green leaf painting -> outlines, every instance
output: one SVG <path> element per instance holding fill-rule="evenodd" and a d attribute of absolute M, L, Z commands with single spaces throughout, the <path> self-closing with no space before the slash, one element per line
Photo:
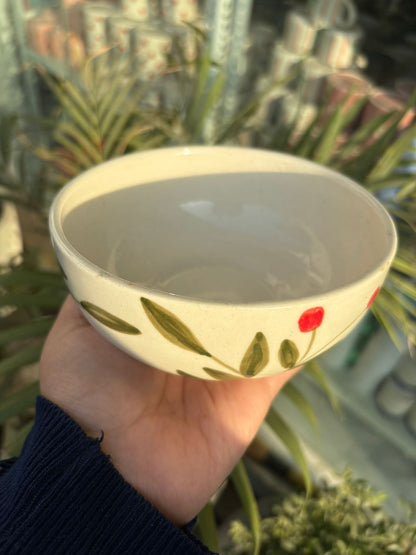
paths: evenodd
<path fill-rule="evenodd" d="M 87 301 L 81 301 L 80 303 L 83 308 L 94 318 L 102 324 L 112 329 L 121 333 L 133 335 L 137 335 L 141 334 L 140 330 L 121 319 L 113 315 L 101 308 Z"/>
<path fill-rule="evenodd" d="M 203 370 L 211 377 L 218 380 L 234 380 L 239 378 L 225 372 L 220 371 L 210 368 L 204 367 Z"/>
<path fill-rule="evenodd" d="M 269 349 L 267 341 L 263 333 L 262 332 L 258 332 L 248 348 L 244 356 L 240 365 L 240 373 L 246 377 L 251 377 L 256 375 L 263 370 L 269 361 Z"/>
<path fill-rule="evenodd" d="M 283 368 L 288 369 L 294 368 L 299 358 L 299 351 L 294 342 L 287 339 L 282 341 L 279 351 L 278 356 L 279 361 Z"/>
<path fill-rule="evenodd" d="M 211 355 L 202 345 L 187 326 L 177 317 L 172 313 L 161 306 L 153 302 L 146 298 L 142 297 L 141 302 L 148 318 L 156 329 L 170 342 L 180 347 L 205 356 L 211 357 Z"/>

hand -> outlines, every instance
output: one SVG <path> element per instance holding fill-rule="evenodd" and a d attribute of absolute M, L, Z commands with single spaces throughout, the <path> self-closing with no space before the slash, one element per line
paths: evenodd
<path fill-rule="evenodd" d="M 41 391 L 44 396 L 59 406 L 80 425 L 89 436 L 97 437 L 104 430 L 104 439 L 101 446 L 125 480 L 175 524 L 182 525 L 191 520 L 207 502 L 234 467 L 255 435 L 274 397 L 296 370 L 263 379 L 231 381 L 207 381 L 172 375 L 155 369 L 133 359 L 102 338 L 84 318 L 73 299 L 68 297 L 46 342 L 41 359 Z"/>

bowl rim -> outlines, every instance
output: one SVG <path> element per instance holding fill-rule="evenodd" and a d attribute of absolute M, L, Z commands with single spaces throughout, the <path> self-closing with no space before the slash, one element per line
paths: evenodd
<path fill-rule="evenodd" d="M 369 191 L 347 176 L 315 162 L 289 154 L 270 150 L 250 147 L 214 145 L 187 145 L 183 146 L 171 146 L 128 154 L 104 162 L 86 170 L 71 180 L 56 194 L 49 211 L 49 229 L 52 241 L 70 258 L 79 266 L 91 274 L 97 275 L 111 282 L 117 287 L 127 287 L 131 290 L 136 290 L 140 296 L 147 295 L 155 296 L 161 299 L 172 300 L 214 306 L 232 306 L 236 308 L 289 308 L 303 303 L 313 305 L 320 303 L 324 299 L 330 299 L 355 288 L 365 282 L 370 281 L 390 266 L 398 247 L 398 234 L 393 220 L 385 208 Z M 319 294 L 302 296 L 294 299 L 238 302 L 203 299 L 191 296 L 181 295 L 139 284 L 118 276 L 95 264 L 81 254 L 71 243 L 67 238 L 63 230 L 61 214 L 65 200 L 75 187 L 80 186 L 79 181 L 84 180 L 86 175 L 105 165 L 113 165 L 132 157 L 143 158 L 160 154 L 169 150 L 172 155 L 180 155 L 198 154 L 212 150 L 235 152 L 247 151 L 247 155 L 255 153 L 260 153 L 292 161 L 297 160 L 330 176 L 341 178 L 345 187 L 352 189 L 354 193 L 360 195 L 373 205 L 376 211 L 385 223 L 386 231 L 390 238 L 390 244 L 382 260 L 375 266 L 361 277 L 346 284 Z"/>

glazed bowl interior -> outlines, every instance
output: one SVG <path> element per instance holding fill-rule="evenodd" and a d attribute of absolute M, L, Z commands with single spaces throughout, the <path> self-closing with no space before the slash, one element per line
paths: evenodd
<path fill-rule="evenodd" d="M 203 301 L 233 303 L 275 303 L 324 294 L 365 278 L 389 259 L 394 248 L 394 230 L 390 219 L 383 209 L 367 192 L 344 177 L 314 164 L 292 157 L 268 152 L 225 147 L 203 148 L 167 148 L 161 165 L 157 151 L 124 157 L 84 173 L 59 194 L 53 213 L 53 223 L 66 247 L 87 265 L 97 267 L 117 279 L 139 285 L 144 288 Z"/>

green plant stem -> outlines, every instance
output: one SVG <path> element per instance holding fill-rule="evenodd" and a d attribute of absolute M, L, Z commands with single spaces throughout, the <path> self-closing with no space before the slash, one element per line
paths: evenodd
<path fill-rule="evenodd" d="M 360 320 L 363 316 L 365 314 L 366 310 L 365 310 L 359 314 L 353 321 L 327 343 L 322 347 L 315 353 L 314 352 L 313 358 L 317 357 L 320 354 L 327 349 L 329 345 L 333 344 L 339 337 L 353 327 L 356 322 Z M 302 362 L 304 362 L 309 351 L 309 348 L 303 357 Z"/>
<path fill-rule="evenodd" d="M 300 365 L 305 360 L 311 349 L 315 340 L 316 334 L 316 329 L 315 329 L 313 330 L 312 330 L 309 344 L 303 356 L 298 362 Z"/>
<path fill-rule="evenodd" d="M 233 470 L 230 477 L 242 502 L 250 521 L 254 545 L 253 548 L 253 555 L 259 555 L 261 546 L 261 530 L 259 509 L 246 470 L 242 461 L 240 461 Z"/>
<path fill-rule="evenodd" d="M 216 526 L 214 509 L 212 502 L 208 502 L 206 506 L 199 512 L 198 517 L 198 528 L 201 533 L 202 539 L 204 543 L 211 551 L 218 552 L 219 550 L 217 530 Z"/>

